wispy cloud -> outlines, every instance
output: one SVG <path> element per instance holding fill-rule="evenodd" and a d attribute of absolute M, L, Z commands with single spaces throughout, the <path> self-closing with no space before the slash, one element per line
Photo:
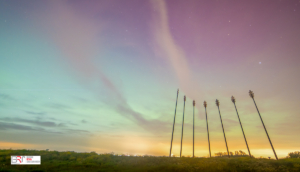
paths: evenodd
<path fill-rule="evenodd" d="M 52 104 L 48 104 L 45 106 L 55 109 L 64 110 L 72 108 L 68 106 L 60 103 L 50 103 Z"/>
<path fill-rule="evenodd" d="M 178 45 L 177 45 L 172 36 L 169 26 L 168 17 L 168 13 L 166 4 L 164 0 L 155 0 L 151 1 L 156 12 L 155 13 L 155 21 L 154 34 L 156 42 L 160 47 L 163 51 L 164 55 L 163 57 L 167 58 L 173 67 L 179 79 L 181 85 L 184 86 L 186 85 L 184 84 L 190 81 L 190 72 L 187 60 L 186 59 L 185 54 L 182 48 Z"/>
<path fill-rule="evenodd" d="M 33 127 L 19 124 L 11 123 L 4 122 L 0 122 L 0 130 L 12 130 L 33 131 L 44 132 L 51 133 L 62 134 L 62 132 L 53 131 L 45 130 L 44 128 L 38 127 Z"/>
<path fill-rule="evenodd" d="M 28 111 L 24 111 L 28 114 L 37 115 L 45 115 L 47 113 L 43 112 L 38 112 Z"/>
<path fill-rule="evenodd" d="M 63 124 L 56 124 L 55 122 L 49 121 L 32 120 L 28 119 L 16 118 L 0 118 L 0 120 L 4 121 L 17 122 L 27 123 L 36 125 L 46 127 L 52 127 L 63 126 Z"/>
<path fill-rule="evenodd" d="M 4 100 L 15 101 L 16 99 L 11 96 L 7 94 L 0 94 L 0 99 Z"/>
<path fill-rule="evenodd" d="M 64 133 L 75 133 L 79 134 L 84 133 L 90 133 L 89 131 L 85 130 L 69 128 L 65 123 L 57 123 L 50 121 L 45 121 L 33 120 L 18 118 L 0 118 L 1 121 L 6 121 L 4 122 L 0 122 L 0 130 L 26 130 L 42 132 L 55 133 L 63 134 Z M 31 124 L 30 126 L 23 124 Z M 52 131 L 53 129 L 57 130 L 59 131 Z M 48 127 L 48 129 L 43 128 L 45 127 Z M 33 127 L 32 125 L 33 123 Z"/>
<path fill-rule="evenodd" d="M 140 126 L 147 130 L 156 131 L 160 128 L 164 128 L 165 124 L 157 120 L 146 120 L 143 115 L 133 110 L 127 103 L 125 98 L 114 83 L 103 73 L 99 67 L 94 64 L 94 59 L 98 50 L 96 42 L 99 41 L 98 37 L 101 37 L 101 33 L 102 25 L 98 22 L 94 20 L 85 18 L 83 14 L 78 14 L 78 11 L 71 8 L 71 6 L 64 1 L 53 1 L 51 10 L 47 15 L 48 21 L 44 22 L 48 26 L 50 27 L 49 34 L 58 47 L 62 52 L 65 58 L 79 74 L 87 87 L 90 87 L 85 83 L 92 82 L 101 82 L 104 86 L 105 92 L 109 95 L 106 100 L 108 105 L 114 107 L 119 114 L 134 121 Z M 181 63 L 186 63 L 181 61 L 179 56 L 179 60 L 174 63 L 177 67 Z M 51 105 L 52 108 L 66 108 L 55 105 Z M 167 52 L 171 54 L 171 50 Z"/>
<path fill-rule="evenodd" d="M 86 130 L 72 129 L 65 129 L 65 131 L 72 133 L 90 133 L 90 132 Z"/>
<path fill-rule="evenodd" d="M 198 83 L 193 81 L 188 61 L 188 58 L 187 58 L 183 48 L 180 47 L 176 42 L 173 37 L 170 29 L 169 22 L 168 11 L 166 3 L 164 0 L 151 0 L 154 13 L 154 18 L 152 26 L 155 43 L 154 49 L 161 53 L 160 56 L 169 62 L 173 68 L 179 81 L 179 87 L 180 91 L 184 93 L 188 98 L 195 100 L 202 96 L 204 94 L 201 90 L 201 88 Z M 199 109 L 203 105 L 196 102 L 196 107 Z"/>
<path fill-rule="evenodd" d="M 23 125 L 17 124 L 12 123 L 0 122 L 0 130 L 5 130 L 9 129 L 18 130 L 34 130 L 32 127 Z"/>

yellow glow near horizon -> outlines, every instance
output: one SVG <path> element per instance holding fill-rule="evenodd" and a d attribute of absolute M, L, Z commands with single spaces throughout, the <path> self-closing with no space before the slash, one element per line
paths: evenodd
<path fill-rule="evenodd" d="M 33 148 L 37 145 L 31 144 L 16 143 L 10 142 L 0 142 L 1 148 L 2 149 L 11 149 L 9 148 L 14 149 L 24 149 Z"/>

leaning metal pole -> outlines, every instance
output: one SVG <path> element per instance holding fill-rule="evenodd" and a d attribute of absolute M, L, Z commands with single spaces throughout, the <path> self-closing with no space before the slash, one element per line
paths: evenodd
<path fill-rule="evenodd" d="M 267 131 L 262 119 L 261 115 L 260 114 L 254 99 L 254 95 L 253 91 L 249 90 L 249 94 L 250 96 L 253 100 L 257 110 L 262 123 L 268 138 L 271 146 L 273 150 L 275 156 L 277 160 L 278 160 L 278 159 L 277 155 L 273 146 L 270 138 Z"/>
<path fill-rule="evenodd" d="M 194 112 L 195 104 L 195 100 L 193 100 L 193 159 L 194 157 Z"/>
<path fill-rule="evenodd" d="M 226 146 L 228 155 L 229 159 L 230 157 L 229 152 L 226 139 L 225 133 L 223 125 L 220 111 L 219 106 L 219 102 L 216 98 L 216 105 L 217 105 L 220 117 L 222 127 L 225 141 Z"/>
<path fill-rule="evenodd" d="M 170 150 L 169 157 L 171 157 L 172 147 L 173 138 L 174 128 L 176 115 L 177 103 L 178 99 L 179 89 L 177 91 L 177 96 L 176 100 L 175 111 L 173 125 L 172 134 L 171 141 Z"/>
<path fill-rule="evenodd" d="M 182 146 L 183 134 L 184 122 L 184 118 L 185 106 L 186 96 L 184 96 L 184 103 L 183 116 L 182 127 L 181 140 L 180 154 L 180 158 L 182 154 Z"/>
<path fill-rule="evenodd" d="M 209 132 L 208 122 L 207 115 L 207 111 L 206 110 L 207 104 L 205 100 L 203 104 L 205 108 L 206 121 L 207 127 L 208 140 L 209 152 L 210 158 L 211 156 L 211 152 L 210 145 Z"/>
<path fill-rule="evenodd" d="M 244 132 L 240 118 L 237 110 L 235 102 L 236 102 L 234 97 L 232 95 L 231 99 L 234 104 L 236 111 L 239 121 L 242 131 L 245 141 L 249 154 L 250 157 L 252 157 L 250 151 L 250 149 L 249 149 L 245 134 L 244 133 Z"/>

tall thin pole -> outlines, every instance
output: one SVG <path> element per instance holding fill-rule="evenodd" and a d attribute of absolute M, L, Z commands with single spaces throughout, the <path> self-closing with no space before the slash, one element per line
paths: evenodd
<path fill-rule="evenodd" d="M 194 157 L 194 112 L 195 104 L 195 100 L 193 100 L 193 159 Z"/>
<path fill-rule="evenodd" d="M 178 99 L 179 89 L 177 91 L 177 96 L 176 100 L 175 111 L 173 125 L 172 134 L 171 141 L 170 150 L 169 157 L 171 157 L 172 147 L 173 138 L 174 128 L 176 115 L 177 103 Z"/>
<path fill-rule="evenodd" d="M 182 154 L 182 146 L 183 134 L 184 122 L 184 118 L 185 106 L 186 96 L 184 96 L 184 105 L 183 114 L 182 127 L 181 140 L 180 154 L 180 158 Z"/>
<path fill-rule="evenodd" d="M 220 117 L 222 127 L 225 141 L 227 151 L 228 155 L 229 159 L 230 157 L 227 143 L 224 129 L 223 125 L 220 111 L 219 106 L 219 102 L 216 98 L 216 105 L 217 105 Z"/>
<path fill-rule="evenodd" d="M 252 99 L 253 99 L 255 106 L 257 110 L 262 123 L 268 138 L 271 146 L 273 150 L 274 154 L 276 158 L 277 161 L 278 159 L 278 158 L 274 148 L 272 144 L 271 140 L 269 136 L 266 128 L 264 124 L 261 116 L 258 109 L 254 99 L 254 95 L 253 91 L 249 90 L 249 94 Z"/>
<path fill-rule="evenodd" d="M 245 141 L 249 154 L 250 157 L 252 157 L 250 151 L 246 138 L 246 136 L 245 136 L 241 121 L 237 110 L 235 102 L 236 102 L 234 97 L 232 95 L 231 99 L 234 104 L 236 111 L 239 121 L 242 131 Z"/>
<path fill-rule="evenodd" d="M 204 101 L 204 104 L 203 104 L 205 108 L 206 119 L 207 129 L 208 139 L 209 153 L 211 159 L 211 153 L 210 144 L 209 131 L 208 122 L 207 113 L 206 109 L 207 105 L 206 101 Z"/>

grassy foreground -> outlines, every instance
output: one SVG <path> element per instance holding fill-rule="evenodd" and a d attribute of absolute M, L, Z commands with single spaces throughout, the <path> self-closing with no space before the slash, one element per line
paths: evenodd
<path fill-rule="evenodd" d="M 300 159 L 293 159 L 291 158 L 276 160 L 263 159 L 263 158 L 258 159 L 246 157 L 233 157 L 229 158 L 225 157 L 205 158 L 185 158 L 153 157 L 115 156 L 111 154 L 107 154 L 99 155 L 93 152 L 89 153 L 62 152 L 52 151 L 21 150 L 20 150 L 0 150 L 0 171 L 71 171 L 88 171 L 90 172 L 113 171 L 132 172 L 130 171 L 151 172 L 168 171 L 172 172 L 197 171 L 203 171 L 214 172 L 218 171 L 229 172 L 271 172 L 275 171 L 280 172 L 300 172 Z M 41 165 L 11 165 L 11 155 L 41 155 Z"/>

